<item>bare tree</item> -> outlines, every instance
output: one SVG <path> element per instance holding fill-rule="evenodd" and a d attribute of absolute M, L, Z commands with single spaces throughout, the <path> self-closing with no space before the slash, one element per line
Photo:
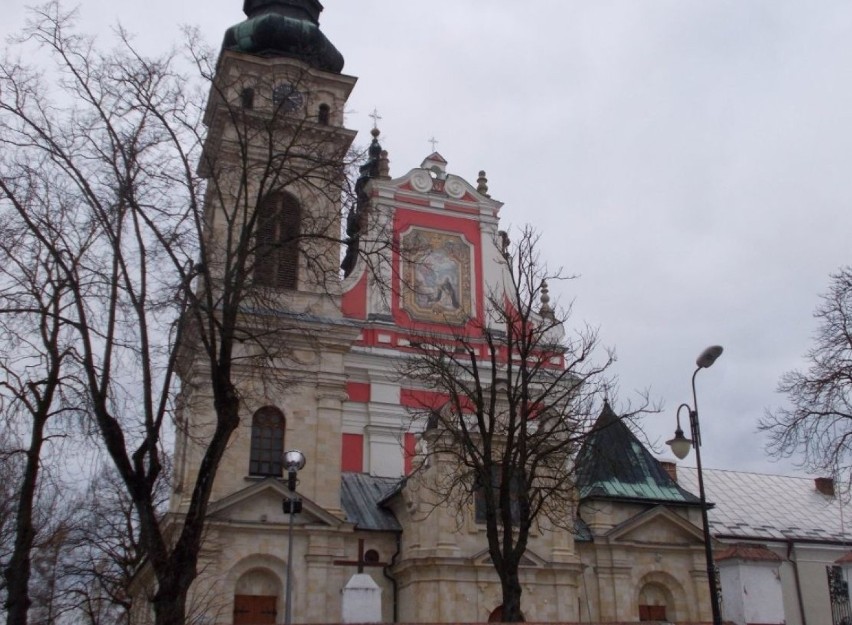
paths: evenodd
<path fill-rule="evenodd" d="M 31 600 L 29 594 L 33 550 L 36 538 L 36 508 L 40 485 L 44 448 L 50 436 L 49 423 L 61 414 L 76 411 L 77 380 L 69 370 L 68 361 L 73 359 L 73 344 L 68 340 L 72 330 L 68 323 L 67 311 L 72 305 L 65 279 L 48 250 L 12 224 L 7 222 L 4 239 L 0 244 L 0 337 L 6 348 L 0 359 L 0 395 L 3 399 L 2 417 L 7 426 L 18 428 L 27 442 L 18 449 L 6 452 L 21 454 L 20 485 L 11 517 L 14 521 L 14 539 L 10 557 L 2 563 L 6 591 L 5 604 L 8 625 L 26 625 Z M 61 218 L 43 225 L 49 228 L 62 227 Z"/>
<path fill-rule="evenodd" d="M 536 234 L 527 228 L 513 246 L 501 244 L 504 275 L 504 284 L 490 286 L 484 321 L 473 329 L 450 336 L 423 336 L 415 344 L 418 353 L 404 365 L 402 374 L 436 393 L 443 405 L 425 405 L 413 415 L 425 428 L 420 447 L 420 468 L 409 483 L 433 491 L 435 504 L 464 510 L 475 504 L 477 519 L 485 524 L 489 553 L 501 584 L 504 622 L 522 621 L 520 565 L 534 524 L 546 519 L 552 527 L 573 531 L 574 471 L 572 460 L 589 431 L 609 385 L 605 373 L 612 361 L 611 353 L 595 363 L 598 340 L 596 332 L 587 327 L 568 335 L 564 329 L 571 313 L 551 306 L 547 283 L 566 278 L 560 272 L 550 273 L 539 257 Z"/>
<path fill-rule="evenodd" d="M 68 521 L 72 513 L 68 500 L 61 496 L 53 484 L 43 494 L 39 502 L 38 511 L 40 516 L 38 538 L 32 556 L 32 575 L 30 581 L 30 595 L 32 599 L 32 606 L 26 617 L 31 625 L 57 625 L 67 609 L 62 598 L 65 579 L 62 569 L 62 561 L 67 552 Z"/>
<path fill-rule="evenodd" d="M 0 426 L 0 566 L 4 571 L 14 549 L 15 541 L 15 510 L 19 496 L 17 486 L 20 482 L 21 470 L 20 455 L 16 453 L 18 446 L 9 442 L 10 434 L 7 423 Z M 0 576 L 0 599 L 5 607 L 6 597 L 6 576 Z"/>
<path fill-rule="evenodd" d="M 845 267 L 831 276 L 831 284 L 827 293 L 821 296 L 821 301 L 814 314 L 819 323 L 812 347 L 805 356 L 808 365 L 806 370 L 795 370 L 785 373 L 779 382 L 778 390 L 787 396 L 790 405 L 766 412 L 759 427 L 770 435 L 769 452 L 778 457 L 789 457 L 800 453 L 803 465 L 812 471 L 848 475 L 852 469 L 852 362 L 852 267 Z"/>
<path fill-rule="evenodd" d="M 191 37 L 189 65 L 175 53 L 149 59 L 137 51 L 122 30 L 115 50 L 105 51 L 74 30 L 73 16 L 53 1 L 35 11 L 21 41 L 49 53 L 55 64 L 48 75 L 7 58 L 0 68 L 0 212 L 48 256 L 71 304 L 60 316 L 74 327 L 74 358 L 83 381 L 92 423 L 132 502 L 138 524 L 139 544 L 156 581 L 151 599 L 157 625 L 185 625 L 188 590 L 196 576 L 208 505 L 218 467 L 240 419 L 241 393 L 238 381 L 249 367 L 256 372 L 291 355 L 285 335 L 309 334 L 297 313 L 327 307 L 340 279 L 341 213 L 348 208 L 352 133 L 318 118 L 277 94 L 275 86 L 282 76 L 267 73 L 249 87 L 240 73 L 224 74 L 214 57 Z M 179 435 L 193 436 L 202 451 L 197 471 L 183 487 L 188 504 L 178 514 L 164 518 L 158 506 L 158 488 L 165 463 L 163 441 L 187 394 L 198 389 L 213 397 L 211 424 L 203 431 L 189 432 L 178 422 Z M 312 284 L 297 310 L 288 310 L 280 291 L 298 285 Z M 291 85 L 309 80 L 311 68 L 290 62 L 286 78 Z M 303 200 L 297 228 L 291 221 L 295 189 Z M 53 228 L 58 213 L 67 226 Z"/>
<path fill-rule="evenodd" d="M 92 625 L 127 625 L 133 598 L 129 592 L 131 581 L 143 560 L 144 552 L 138 538 L 138 524 L 136 511 L 123 483 L 112 467 L 104 466 L 91 481 L 86 492 L 78 495 L 74 503 L 74 512 L 69 521 L 63 548 L 63 556 L 59 566 L 62 578 L 61 601 L 64 612 L 74 615 L 74 622 Z M 168 480 L 162 479 L 159 484 L 159 509 L 164 510 L 167 502 Z"/>
<path fill-rule="evenodd" d="M 55 625 L 65 612 L 65 605 L 62 599 L 62 589 L 65 579 L 62 562 L 67 552 L 67 537 L 73 510 L 63 493 L 69 489 L 58 483 L 50 470 L 58 466 L 52 458 L 58 450 L 53 450 L 42 459 L 46 467 L 39 471 L 37 494 L 29 507 L 31 512 L 32 541 L 27 555 L 27 583 L 24 589 L 31 604 L 26 616 L 30 625 Z M 2 469 L 3 487 L 8 486 L 8 494 L 3 498 L 8 504 L 8 520 L 11 527 L 9 532 L 0 536 L 0 560 L 5 571 L 17 544 L 14 531 L 18 517 L 16 512 L 20 507 L 18 487 L 21 483 L 26 456 L 16 451 L 19 446 L 12 445 L 13 455 L 3 457 Z M 4 609 L 4 614 L 7 619 L 11 613 Z"/>
<path fill-rule="evenodd" d="M 32 522 L 34 537 L 30 552 L 31 570 L 27 592 L 32 604 L 27 618 L 30 625 L 65 623 L 87 623 L 91 625 L 125 625 L 129 623 L 130 609 L 133 599 L 129 592 L 131 581 L 144 557 L 138 538 L 138 524 L 134 507 L 124 485 L 112 467 L 104 466 L 96 474 L 85 491 L 80 492 L 49 479 L 39 484 L 39 492 L 32 506 Z M 163 479 L 160 486 L 159 507 L 165 511 L 169 483 Z M 11 486 L 20 483 L 9 475 Z M 5 566 L 9 558 L 0 556 Z"/>

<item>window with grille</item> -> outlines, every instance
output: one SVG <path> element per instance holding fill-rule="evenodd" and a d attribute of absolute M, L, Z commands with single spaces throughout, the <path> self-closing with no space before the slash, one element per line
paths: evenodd
<path fill-rule="evenodd" d="M 301 234 L 301 208 L 297 198 L 287 193 L 274 193 L 266 197 L 259 205 L 257 219 L 256 254 L 254 270 L 255 285 L 285 289 L 296 289 L 298 284 L 299 246 L 299 238 Z"/>
<path fill-rule="evenodd" d="M 281 411 L 273 407 L 265 407 L 257 411 L 252 418 L 250 462 L 249 474 L 256 476 L 271 476 L 278 477 L 282 476 L 282 459 L 284 448 L 285 419 Z"/>
<path fill-rule="evenodd" d="M 830 601 L 832 613 L 832 625 L 849 625 L 852 621 L 852 607 L 850 607 L 849 590 L 849 586 L 844 577 L 842 568 L 838 566 L 827 566 L 826 568 Z"/>

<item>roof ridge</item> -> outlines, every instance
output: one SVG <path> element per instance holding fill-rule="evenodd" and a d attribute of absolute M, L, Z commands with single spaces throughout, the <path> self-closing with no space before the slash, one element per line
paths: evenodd
<path fill-rule="evenodd" d="M 753 475 L 769 477 L 776 477 L 790 479 L 798 479 L 811 481 L 825 476 L 812 475 L 808 476 L 783 474 L 777 473 L 768 473 L 752 470 L 720 469 L 704 467 L 703 472 L 740 474 L 743 475 Z M 684 469 L 693 470 L 697 470 L 696 466 L 684 465 L 678 464 L 678 470 Z"/>

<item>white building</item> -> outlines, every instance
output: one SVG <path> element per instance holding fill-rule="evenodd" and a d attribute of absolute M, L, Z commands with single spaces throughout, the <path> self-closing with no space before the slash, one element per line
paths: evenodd
<path fill-rule="evenodd" d="M 711 531 L 716 540 L 714 556 L 719 567 L 723 618 L 737 624 L 838 625 L 852 622 L 848 588 L 850 565 L 848 555 L 852 546 L 852 505 L 845 504 L 835 494 L 832 479 L 796 477 L 704 469 L 704 476 L 707 499 L 716 505 L 709 511 Z M 696 469 L 679 466 L 677 470 L 678 481 L 687 491 L 698 492 Z"/>

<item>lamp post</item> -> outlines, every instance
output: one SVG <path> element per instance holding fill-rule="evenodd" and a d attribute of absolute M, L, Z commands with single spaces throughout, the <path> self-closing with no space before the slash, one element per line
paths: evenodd
<path fill-rule="evenodd" d="M 723 348 L 719 346 L 711 346 L 704 350 L 696 360 L 696 368 L 692 378 L 693 407 L 684 403 L 679 406 L 676 414 L 677 426 L 674 438 L 666 442 L 678 459 L 683 459 L 688 455 L 690 448 L 695 448 L 700 501 L 702 517 L 706 562 L 713 620 L 713 625 L 721 625 L 721 615 L 712 548 L 712 540 L 709 525 L 700 450 L 701 441 L 695 381 L 697 373 L 702 369 L 710 367 L 723 352 Z M 680 414 L 682 408 L 687 408 L 689 415 L 691 434 L 691 440 L 685 437 L 680 424 Z"/>
<path fill-rule="evenodd" d="M 301 512 L 302 506 L 301 500 L 295 493 L 297 481 L 297 473 L 305 466 L 306 458 L 300 450 L 291 450 L 284 453 L 283 458 L 283 467 L 287 470 L 288 482 L 287 480 L 289 494 L 283 503 L 283 512 L 289 514 L 287 568 L 285 588 L 285 625 L 290 625 L 292 616 L 291 605 L 292 572 L 293 552 L 293 520 L 295 514 Z"/>

